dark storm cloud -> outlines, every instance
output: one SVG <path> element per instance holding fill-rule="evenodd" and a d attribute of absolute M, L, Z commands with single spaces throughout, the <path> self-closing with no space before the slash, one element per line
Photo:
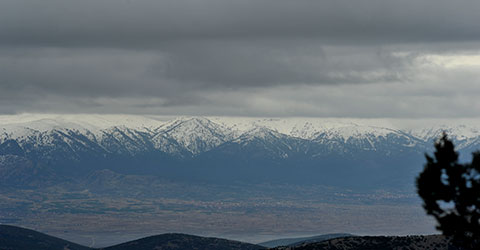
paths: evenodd
<path fill-rule="evenodd" d="M 185 83 L 194 83 L 201 87 L 229 88 L 280 85 L 354 83 L 363 83 L 398 80 L 402 77 L 396 73 L 405 69 L 405 62 L 388 54 L 377 48 L 365 48 L 358 50 L 344 46 L 340 49 L 323 47 L 314 40 L 279 41 L 267 40 L 254 42 L 237 41 L 233 42 L 215 41 L 187 42 L 178 44 L 169 48 L 165 59 L 162 64 L 158 64 L 158 71 L 169 79 Z M 376 75 L 368 75 L 372 72 L 376 72 Z"/>
<path fill-rule="evenodd" d="M 86 46 L 155 47 L 179 39 L 254 39 L 260 37 L 290 38 L 294 37 L 317 38 L 325 42 L 355 44 L 362 42 L 374 43 L 391 42 L 454 41 L 474 40 L 479 38 L 480 6 L 479 1 L 463 0 L 456 1 L 440 0 L 366 0 L 356 1 L 334 0 L 301 0 L 297 1 L 283 0 L 163 0 L 159 1 L 151 0 L 126 1 L 116 0 L 51 0 L 37 1 L 15 0 L 2 0 L 0 11 L 0 29 L 1 43 L 5 45 Z"/>
<path fill-rule="evenodd" d="M 154 0 L 44 0 L 40 1 L 2 0 L 0 6 L 0 113 L 36 111 L 69 112 L 189 113 L 258 115 L 272 113 L 279 115 L 299 114 L 302 107 L 306 115 L 315 115 L 314 106 L 322 104 L 320 115 L 332 115 L 338 110 L 340 115 L 348 115 L 348 110 L 363 116 L 375 115 L 374 103 L 361 105 L 355 102 L 371 102 L 372 88 L 407 83 L 419 83 L 409 86 L 409 91 L 418 94 L 416 87 L 437 78 L 422 75 L 424 71 L 416 68 L 425 53 L 468 53 L 477 50 L 480 37 L 480 1 L 414 0 L 360 0 L 356 1 L 334 0 Z M 446 86 L 463 79 L 476 81 L 476 76 L 461 71 L 453 82 L 440 81 Z M 431 95 L 436 87 L 430 86 L 420 90 Z M 384 105 L 382 114 L 396 109 Z M 315 101 L 315 96 L 321 97 L 329 103 Z M 437 68 L 426 72 L 438 76 Z M 363 90 L 365 98 L 353 96 Z M 349 91 L 343 86 L 355 86 L 355 91 Z M 352 100 L 342 106 L 340 99 Z M 358 107 L 365 107 L 365 112 L 358 111 Z M 290 107 L 277 108 L 284 104 Z M 331 95 L 340 98 L 332 100 Z M 396 99 L 389 95 L 388 100 Z"/>
<path fill-rule="evenodd" d="M 283 43 L 278 41 L 250 43 L 239 42 L 231 43 L 211 42 L 185 42 L 169 46 L 166 50 L 135 50 L 96 48 L 51 48 L 29 49 L 20 48 L 0 49 L 0 89 L 0 98 L 15 98 L 15 94 L 52 94 L 76 97 L 160 97 L 170 99 L 167 103 L 178 103 L 177 99 L 182 100 L 192 92 L 205 91 L 234 91 L 239 89 L 288 85 L 306 85 L 348 83 L 356 84 L 378 82 L 403 81 L 408 65 L 400 58 L 395 58 L 386 52 L 373 48 L 364 48 L 359 51 L 353 48 L 323 48 L 312 41 L 293 43 L 289 42 Z"/>

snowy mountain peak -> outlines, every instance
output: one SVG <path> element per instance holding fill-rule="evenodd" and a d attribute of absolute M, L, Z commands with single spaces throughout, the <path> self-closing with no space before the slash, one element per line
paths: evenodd
<path fill-rule="evenodd" d="M 79 131 L 88 131 L 97 135 L 102 133 L 102 131 L 112 127 L 118 127 L 122 126 L 134 129 L 157 128 L 165 123 L 165 118 L 159 117 L 128 115 L 107 115 L 85 114 L 64 115 L 54 114 L 20 114 L 18 115 L 0 115 L 0 126 L 8 131 L 12 137 L 16 138 L 24 136 L 33 131 L 43 132 L 55 129 L 67 129 Z"/>
<path fill-rule="evenodd" d="M 194 129 L 198 127 L 208 127 L 217 125 L 208 119 L 203 117 L 181 117 L 169 121 L 164 124 L 158 129 L 166 131 L 177 129 L 175 128 L 180 127 L 183 129 Z"/>
<path fill-rule="evenodd" d="M 462 124 L 457 126 L 445 125 L 438 125 L 434 127 L 418 129 L 409 131 L 416 136 L 423 139 L 434 138 L 434 137 L 439 138 L 444 132 L 452 138 L 454 138 L 457 140 L 465 140 L 477 137 L 480 135 L 480 126 L 474 126 Z"/>
<path fill-rule="evenodd" d="M 317 137 L 319 134 L 323 134 L 330 138 L 341 138 L 346 141 L 350 138 L 356 138 L 379 137 L 385 137 L 389 134 L 399 134 L 400 132 L 392 129 L 379 127 L 369 126 L 354 124 L 349 124 L 351 125 L 332 128 L 328 129 L 322 132 L 317 132 Z"/>
<path fill-rule="evenodd" d="M 238 138 L 239 140 L 252 139 L 265 139 L 275 137 L 279 137 L 280 133 L 269 128 L 257 125 L 253 128 L 245 132 Z"/>
<path fill-rule="evenodd" d="M 232 139 L 232 133 L 227 129 L 220 125 L 213 122 L 206 118 L 192 117 L 194 118 L 181 118 L 170 122 L 158 130 L 159 134 L 162 134 L 169 138 L 173 139 L 179 144 L 195 155 L 209 150 L 223 143 Z"/>

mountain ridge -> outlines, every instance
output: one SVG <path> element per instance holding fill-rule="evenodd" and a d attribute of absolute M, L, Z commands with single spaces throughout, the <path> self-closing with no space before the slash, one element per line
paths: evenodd
<path fill-rule="evenodd" d="M 125 116 L 122 123 L 122 116 L 105 117 L 81 115 L 60 116 L 40 115 L 29 119 L 24 116 L 0 116 L 0 156 L 17 155 L 19 162 L 32 162 L 34 166 L 44 166 L 46 171 L 70 178 L 73 174 L 86 175 L 100 169 L 107 169 L 126 174 L 150 174 L 190 180 L 195 179 L 226 182 L 250 180 L 259 182 L 274 180 L 280 182 L 323 182 L 338 185 L 347 183 L 353 187 L 397 184 L 404 187 L 412 185 L 412 178 L 420 171 L 425 152 L 429 152 L 436 137 L 421 137 L 410 130 L 391 125 L 393 121 L 381 120 L 290 118 L 280 119 L 269 118 L 183 117 L 168 120 L 164 117 Z M 468 153 L 480 147 L 480 125 L 475 128 L 473 119 L 469 125 L 445 128 L 464 133 L 451 135 L 461 154 L 462 159 L 468 158 Z M 11 183 L 14 160 L 0 162 L 4 164 L 2 176 L 8 176 Z M 440 128 L 431 127 L 425 134 L 436 135 L 441 134 Z M 98 125 L 92 131 L 88 128 L 98 121 Z M 86 119 L 86 121 L 77 121 L 74 119 Z M 80 124 L 90 124 L 82 128 Z"/>
<path fill-rule="evenodd" d="M 255 128 L 262 127 L 290 136 L 305 139 L 313 139 L 320 133 L 325 133 L 331 135 L 340 135 L 344 138 L 369 134 L 374 134 L 378 136 L 384 136 L 389 133 L 405 133 L 425 141 L 429 139 L 438 137 L 444 131 L 453 135 L 459 140 L 474 138 L 480 136 L 480 120 L 475 119 L 444 121 L 440 124 L 434 120 L 419 120 L 415 122 L 399 119 L 360 119 L 338 118 L 257 118 L 227 117 L 187 116 L 175 118 L 162 116 L 116 115 L 33 115 L 23 114 L 25 115 L 0 115 L 1 134 L 0 139 L 16 139 L 35 132 L 41 132 L 64 129 L 76 132 L 83 132 L 88 131 L 95 135 L 116 127 L 121 130 L 130 129 L 147 133 L 154 131 L 166 133 L 174 127 L 192 122 L 198 123 L 206 127 L 210 124 L 216 127 L 220 127 L 224 130 L 229 130 L 230 134 L 236 131 L 236 136 L 230 135 L 230 137 L 238 137 L 242 134 Z"/>

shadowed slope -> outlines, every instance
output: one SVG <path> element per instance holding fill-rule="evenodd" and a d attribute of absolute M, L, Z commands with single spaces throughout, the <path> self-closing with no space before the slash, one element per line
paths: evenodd
<path fill-rule="evenodd" d="M 78 250 L 92 250 L 90 248 L 83 246 L 58 238 L 41 233 L 31 230 L 13 226 L 4 225 L 0 225 L 0 249 L 5 250 L 51 250 L 55 249 Z"/>

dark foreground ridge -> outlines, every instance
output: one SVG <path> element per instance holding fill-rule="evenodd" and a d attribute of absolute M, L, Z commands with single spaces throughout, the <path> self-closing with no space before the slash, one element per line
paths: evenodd
<path fill-rule="evenodd" d="M 223 239 L 197 236 L 182 234 L 165 234 L 148 237 L 101 249 L 85 247 L 62 239 L 51 236 L 32 230 L 14 226 L 4 225 L 0 225 L 0 249 L 5 250 L 91 250 L 95 249 L 100 250 L 155 250 L 159 249 L 164 250 L 246 250 L 258 250 L 267 248 L 258 245 Z"/>
<path fill-rule="evenodd" d="M 463 249 L 455 246 L 446 237 L 439 235 L 432 235 L 428 236 L 407 236 L 403 237 L 391 236 L 350 236 L 339 238 L 331 239 L 313 243 L 307 242 L 300 245 L 284 246 L 271 249 L 276 250 L 368 250 L 411 249 L 461 250 Z M 148 237 L 97 250 L 209 250 L 258 250 L 267 248 L 257 245 L 235 241 L 217 238 L 204 237 L 182 234 L 162 234 Z M 0 250 L 7 250 L 92 250 L 97 249 L 83 246 L 58 238 L 31 230 L 14 226 L 0 225 Z"/>
<path fill-rule="evenodd" d="M 431 235 L 427 236 L 406 236 L 402 237 L 396 236 L 362 236 L 348 237 L 332 239 L 316 243 L 308 243 L 298 246 L 290 246 L 273 248 L 276 250 L 393 250 L 402 249 L 421 250 L 425 249 L 446 250 L 462 250 L 462 248 L 457 247 L 452 244 L 449 239 L 441 235 Z"/>

